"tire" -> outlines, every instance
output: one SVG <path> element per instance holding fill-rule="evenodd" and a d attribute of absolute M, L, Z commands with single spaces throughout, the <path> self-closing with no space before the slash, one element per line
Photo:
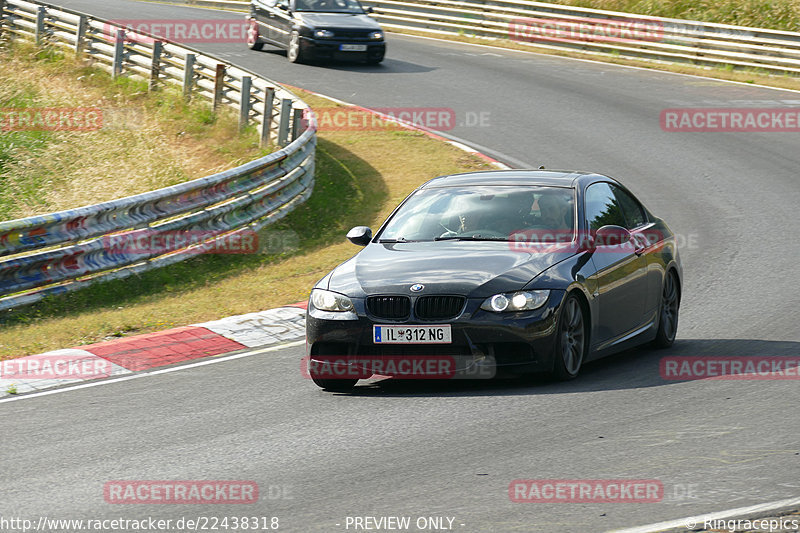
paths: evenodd
<path fill-rule="evenodd" d="M 336 379 L 316 378 L 312 373 L 311 377 L 313 382 L 318 386 L 325 390 L 333 392 L 351 392 L 358 380 L 354 379 Z"/>
<path fill-rule="evenodd" d="M 584 311 L 580 301 L 574 294 L 568 294 L 561 306 L 558 319 L 553 367 L 551 374 L 553 378 L 562 381 L 570 380 L 577 377 L 588 349 L 588 339 L 586 319 Z"/>
<path fill-rule="evenodd" d="M 670 347 L 674 343 L 678 325 L 678 319 L 680 299 L 680 292 L 675 272 L 670 269 L 665 276 L 662 291 L 661 303 L 659 311 L 658 328 L 653 344 L 654 347 L 661 349 Z"/>
<path fill-rule="evenodd" d="M 365 60 L 367 61 L 365 62 L 370 65 L 375 65 L 379 64 L 383 61 L 383 57 L 376 59 L 374 58 Z"/>
<path fill-rule="evenodd" d="M 262 50 L 264 46 L 264 42 L 261 40 L 260 35 L 259 27 L 256 20 L 250 19 L 248 27 L 246 40 L 248 48 L 252 50 L 258 51 Z"/>
<path fill-rule="evenodd" d="M 287 59 L 292 63 L 303 63 L 305 60 L 305 56 L 302 51 L 300 44 L 300 39 L 299 35 L 297 31 L 292 31 L 290 38 L 289 45 L 287 51 Z"/>

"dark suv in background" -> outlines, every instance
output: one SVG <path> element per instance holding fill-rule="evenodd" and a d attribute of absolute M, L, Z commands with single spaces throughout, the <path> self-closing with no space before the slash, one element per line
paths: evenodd
<path fill-rule="evenodd" d="M 266 43 L 287 50 L 287 58 L 292 62 L 301 62 L 314 59 L 359 59 L 372 64 L 380 63 L 384 58 L 386 46 L 383 31 L 378 23 L 367 14 L 372 12 L 371 8 L 364 9 L 358 0 L 252 0 L 248 17 L 247 45 L 254 50 L 261 50 Z"/>

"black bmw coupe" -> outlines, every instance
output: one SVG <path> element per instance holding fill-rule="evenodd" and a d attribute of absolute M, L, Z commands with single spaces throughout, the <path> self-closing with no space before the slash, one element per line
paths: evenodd
<path fill-rule="evenodd" d="M 420 186 L 399 205 L 374 235 L 368 227 L 354 227 L 346 237 L 364 249 L 321 279 L 311 291 L 306 321 L 308 374 L 319 387 L 334 391 L 350 391 L 359 380 L 381 375 L 418 379 L 493 376 L 498 369 L 547 374 L 561 380 L 576 378 L 583 363 L 644 343 L 668 348 L 675 340 L 682 285 L 682 269 L 673 232 L 617 181 L 604 175 L 582 172 L 539 170 L 511 170 L 468 173 L 435 178 Z"/>
<path fill-rule="evenodd" d="M 384 58 L 386 47 L 383 31 L 378 23 L 369 16 L 371 8 L 364 9 L 357 0 L 251 0 L 250 11 L 248 18 L 247 45 L 254 50 L 261 50 L 266 43 L 287 50 L 287 57 L 290 62 L 302 62 L 317 59 L 357 59 L 372 64 L 380 63 Z"/>

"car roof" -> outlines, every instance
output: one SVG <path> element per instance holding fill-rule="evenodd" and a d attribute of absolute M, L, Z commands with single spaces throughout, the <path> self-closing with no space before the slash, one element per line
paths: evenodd
<path fill-rule="evenodd" d="M 515 170 L 496 170 L 472 172 L 442 176 L 432 179 L 423 184 L 420 188 L 426 188 L 471 185 L 477 186 L 484 185 L 522 185 L 567 187 L 574 188 L 579 181 L 611 180 L 606 176 L 589 172 L 560 170 Z"/>

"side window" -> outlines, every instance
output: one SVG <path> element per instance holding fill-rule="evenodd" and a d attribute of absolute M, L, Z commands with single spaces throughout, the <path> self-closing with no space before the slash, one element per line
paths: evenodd
<path fill-rule="evenodd" d="M 626 226 L 625 218 L 622 212 L 620 205 L 609 183 L 597 183 L 587 187 L 585 198 L 585 211 L 590 230 L 596 230 L 605 225 L 611 225 Z"/>
<path fill-rule="evenodd" d="M 639 202 L 628 193 L 622 189 L 612 185 L 611 187 L 622 209 L 626 222 L 625 227 L 630 230 L 643 225 L 646 221 L 644 210 Z"/>

